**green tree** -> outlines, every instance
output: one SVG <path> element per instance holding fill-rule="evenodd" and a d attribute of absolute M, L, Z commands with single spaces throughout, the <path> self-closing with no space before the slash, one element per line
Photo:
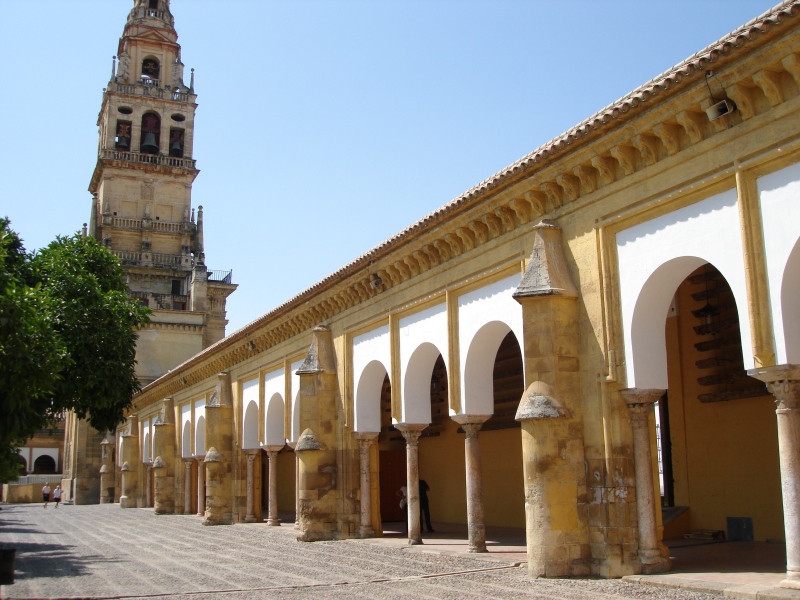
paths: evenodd
<path fill-rule="evenodd" d="M 141 388 L 134 371 L 137 330 L 148 322 L 150 311 L 127 295 L 124 274 L 118 260 L 95 240 L 77 235 L 60 237 L 39 252 L 28 255 L 6 219 L 0 221 L 0 417 L 0 476 L 7 449 L 16 447 L 65 411 L 72 410 L 100 431 L 112 429 L 121 422 L 133 394 Z"/>

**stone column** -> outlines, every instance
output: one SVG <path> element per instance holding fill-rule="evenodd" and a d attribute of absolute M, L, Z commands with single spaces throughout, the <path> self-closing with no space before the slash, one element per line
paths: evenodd
<path fill-rule="evenodd" d="M 776 408 L 783 507 L 787 563 L 786 579 L 781 582 L 780 586 L 785 588 L 800 589 L 800 466 L 796 458 L 800 452 L 800 365 L 787 364 L 771 367 L 766 367 L 748 371 L 749 375 L 767 383 L 767 388 L 776 398 Z"/>
<path fill-rule="evenodd" d="M 203 525 L 233 524 L 233 513 L 233 453 L 234 443 L 233 420 L 233 403 L 230 373 L 221 371 L 218 375 L 217 384 L 205 408 L 205 443 L 208 448 L 205 458 L 206 478 L 206 504 Z"/>
<path fill-rule="evenodd" d="M 129 416 L 126 430 L 121 436 L 120 462 L 122 462 L 121 473 L 122 476 L 121 485 L 120 508 L 136 508 L 137 503 L 138 485 L 137 470 L 131 468 L 131 465 L 140 465 L 139 451 L 138 422 L 138 417 L 134 416 Z"/>
<path fill-rule="evenodd" d="M 267 525 L 272 526 L 280 526 L 280 521 L 278 517 L 277 488 L 277 457 L 279 452 L 284 446 L 273 445 L 266 447 L 268 458 L 268 468 L 269 472 L 268 489 L 268 512 Z"/>
<path fill-rule="evenodd" d="M 421 538 L 420 516 L 419 481 L 418 448 L 419 438 L 423 429 L 428 426 L 425 424 L 398 424 L 394 426 L 402 433 L 406 441 L 407 463 L 407 479 L 406 483 L 408 498 L 407 502 L 408 522 L 408 545 L 414 545 L 424 544 Z"/>
<path fill-rule="evenodd" d="M 299 520 L 299 457 L 296 452 L 296 448 L 297 442 L 290 442 L 286 444 L 293 450 L 295 458 L 295 518 L 294 529 L 300 529 Z"/>
<path fill-rule="evenodd" d="M 254 463 L 256 456 L 256 453 L 261 450 L 247 450 L 246 453 L 247 466 L 246 475 L 246 511 L 245 522 L 249 523 L 253 523 L 257 521 L 254 512 Z"/>
<path fill-rule="evenodd" d="M 192 458 L 185 458 L 184 461 L 185 465 L 184 488 L 184 514 L 191 514 L 191 496 L 192 464 L 195 460 Z"/>
<path fill-rule="evenodd" d="M 664 394 L 666 390 L 660 389 L 641 389 L 631 388 L 620 391 L 629 409 L 633 434 L 639 541 L 638 555 L 642 566 L 642 573 L 649 574 L 663 572 L 670 569 L 670 560 L 661 554 L 657 537 L 656 516 L 649 416 L 654 412 L 654 405 Z"/>
<path fill-rule="evenodd" d="M 482 489 L 481 458 L 480 447 L 478 436 L 480 429 L 489 416 L 479 416 L 459 415 L 451 418 L 460 424 L 466 433 L 465 448 L 467 507 L 469 546 L 469 553 L 487 552 L 486 545 L 484 507 Z"/>
<path fill-rule="evenodd" d="M 111 454 L 109 448 L 112 445 L 108 438 L 108 434 L 105 435 L 101 444 L 101 455 L 102 465 L 100 469 L 100 503 L 113 503 L 114 499 L 114 466 L 110 460 Z"/>
<path fill-rule="evenodd" d="M 154 513 L 159 514 L 173 514 L 175 510 L 176 445 L 175 434 L 174 406 L 172 398 L 165 398 L 162 403 L 162 408 L 153 426 L 153 451 L 156 456 L 153 466 L 155 475 L 154 488 Z"/>
<path fill-rule="evenodd" d="M 194 458 L 197 462 L 197 516 L 204 516 L 206 501 L 206 491 L 205 480 L 206 470 L 204 462 L 204 456 Z"/>
<path fill-rule="evenodd" d="M 361 538 L 367 538 L 374 537 L 375 533 L 372 524 L 372 505 L 371 482 L 370 456 L 372 446 L 378 436 L 378 433 L 355 433 L 359 446 L 360 472 L 360 526 L 359 533 Z"/>

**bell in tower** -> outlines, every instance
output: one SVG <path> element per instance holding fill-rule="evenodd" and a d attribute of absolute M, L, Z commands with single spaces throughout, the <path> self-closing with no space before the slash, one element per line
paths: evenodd
<path fill-rule="evenodd" d="M 159 141 L 160 119 L 157 114 L 148 113 L 143 116 L 142 123 L 142 139 L 140 149 L 141 153 L 154 154 L 159 154 Z"/>

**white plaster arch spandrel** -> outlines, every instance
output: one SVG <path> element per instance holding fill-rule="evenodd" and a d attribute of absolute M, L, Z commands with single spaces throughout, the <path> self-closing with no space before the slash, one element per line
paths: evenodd
<path fill-rule="evenodd" d="M 51 458 L 55 465 L 56 473 L 61 473 L 58 456 L 58 449 L 52 448 L 33 448 L 30 462 L 31 470 L 33 470 L 37 459 L 43 456 L 47 456 Z"/>
<path fill-rule="evenodd" d="M 191 404 L 187 403 L 180 407 L 180 411 L 181 417 L 180 421 L 181 425 L 181 455 L 184 459 L 193 456 L 191 438 L 192 420 L 191 411 Z"/>
<path fill-rule="evenodd" d="M 264 375 L 264 396 L 267 408 L 264 415 L 265 421 L 265 433 L 266 437 L 265 444 L 270 445 L 285 443 L 285 427 L 284 416 L 286 408 L 284 396 L 285 396 L 286 383 L 285 372 L 283 368 L 279 368 Z M 273 404 L 276 395 L 283 404 L 280 414 L 280 422 L 275 424 L 274 419 L 277 413 Z M 272 443 L 271 439 L 279 439 L 280 441 Z"/>
<path fill-rule="evenodd" d="M 270 446 L 283 446 L 286 442 L 284 431 L 284 425 L 285 403 L 282 395 L 276 392 L 271 396 L 267 402 L 265 436 L 265 445 Z"/>
<path fill-rule="evenodd" d="M 258 395 L 259 387 L 259 382 L 258 378 L 254 378 L 246 381 L 242 384 L 242 405 L 245 409 L 242 424 L 242 448 L 246 450 L 249 449 L 256 449 L 260 447 L 259 438 L 259 399 Z"/>
<path fill-rule="evenodd" d="M 291 372 L 291 408 L 292 412 L 291 419 L 291 442 L 298 442 L 300 435 L 300 415 L 299 396 L 300 378 L 297 372 L 304 360 L 300 360 L 291 364 L 290 368 Z"/>
<path fill-rule="evenodd" d="M 440 353 L 449 371 L 447 313 L 445 304 L 440 304 L 401 319 L 399 323 L 402 409 L 402 419 L 404 423 L 429 424 L 431 420 L 430 405 L 430 379 L 434 363 Z"/>
<path fill-rule="evenodd" d="M 194 456 L 205 456 L 205 408 L 206 400 L 202 398 L 194 401 Z"/>
<path fill-rule="evenodd" d="M 668 387 L 664 328 L 669 305 L 679 284 L 686 275 L 706 262 L 713 264 L 725 278 L 733 293 L 739 315 L 742 346 L 745 369 L 753 368 L 750 324 L 747 312 L 747 298 L 736 190 L 732 189 L 619 232 L 616 236 L 620 284 L 620 298 L 625 348 L 627 386 L 645 389 L 662 389 Z"/>
<path fill-rule="evenodd" d="M 391 353 L 389 329 L 387 325 L 353 338 L 353 372 L 355 376 L 355 423 L 354 431 L 362 433 L 370 432 L 375 433 L 380 431 L 380 401 L 381 389 L 391 363 Z"/>
<path fill-rule="evenodd" d="M 761 177 L 757 180 L 762 220 L 776 355 L 776 364 L 800 363 L 800 313 L 797 309 L 797 299 L 800 295 L 800 208 L 800 164 L 795 164 L 778 171 Z"/>
<path fill-rule="evenodd" d="M 509 331 L 513 332 L 520 344 L 523 338 L 522 311 L 520 304 L 513 299 L 513 294 L 520 282 L 520 275 L 514 275 L 463 295 L 458 298 L 459 314 L 458 319 L 461 374 L 461 403 L 463 414 L 476 415 L 491 415 L 493 411 L 493 371 L 496 354 L 500 344 Z"/>

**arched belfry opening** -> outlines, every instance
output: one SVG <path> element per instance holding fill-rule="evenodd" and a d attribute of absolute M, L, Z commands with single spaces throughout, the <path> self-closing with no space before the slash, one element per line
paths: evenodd
<path fill-rule="evenodd" d="M 156 155 L 159 154 L 160 144 L 160 133 L 161 123 L 159 115 L 155 113 L 150 112 L 143 115 L 141 125 L 141 133 L 140 152 L 143 153 Z"/>
<path fill-rule="evenodd" d="M 668 388 L 656 409 L 659 473 L 665 540 L 694 536 L 733 540 L 783 539 L 780 479 L 774 404 L 763 383 L 748 376 L 744 368 L 740 316 L 731 287 L 721 272 L 707 263 L 695 269 L 678 285 L 666 316 L 665 335 Z"/>
<path fill-rule="evenodd" d="M 141 69 L 141 77 L 144 83 L 155 85 L 157 85 L 160 77 L 160 65 L 158 60 L 153 57 L 148 57 L 143 59 Z"/>

